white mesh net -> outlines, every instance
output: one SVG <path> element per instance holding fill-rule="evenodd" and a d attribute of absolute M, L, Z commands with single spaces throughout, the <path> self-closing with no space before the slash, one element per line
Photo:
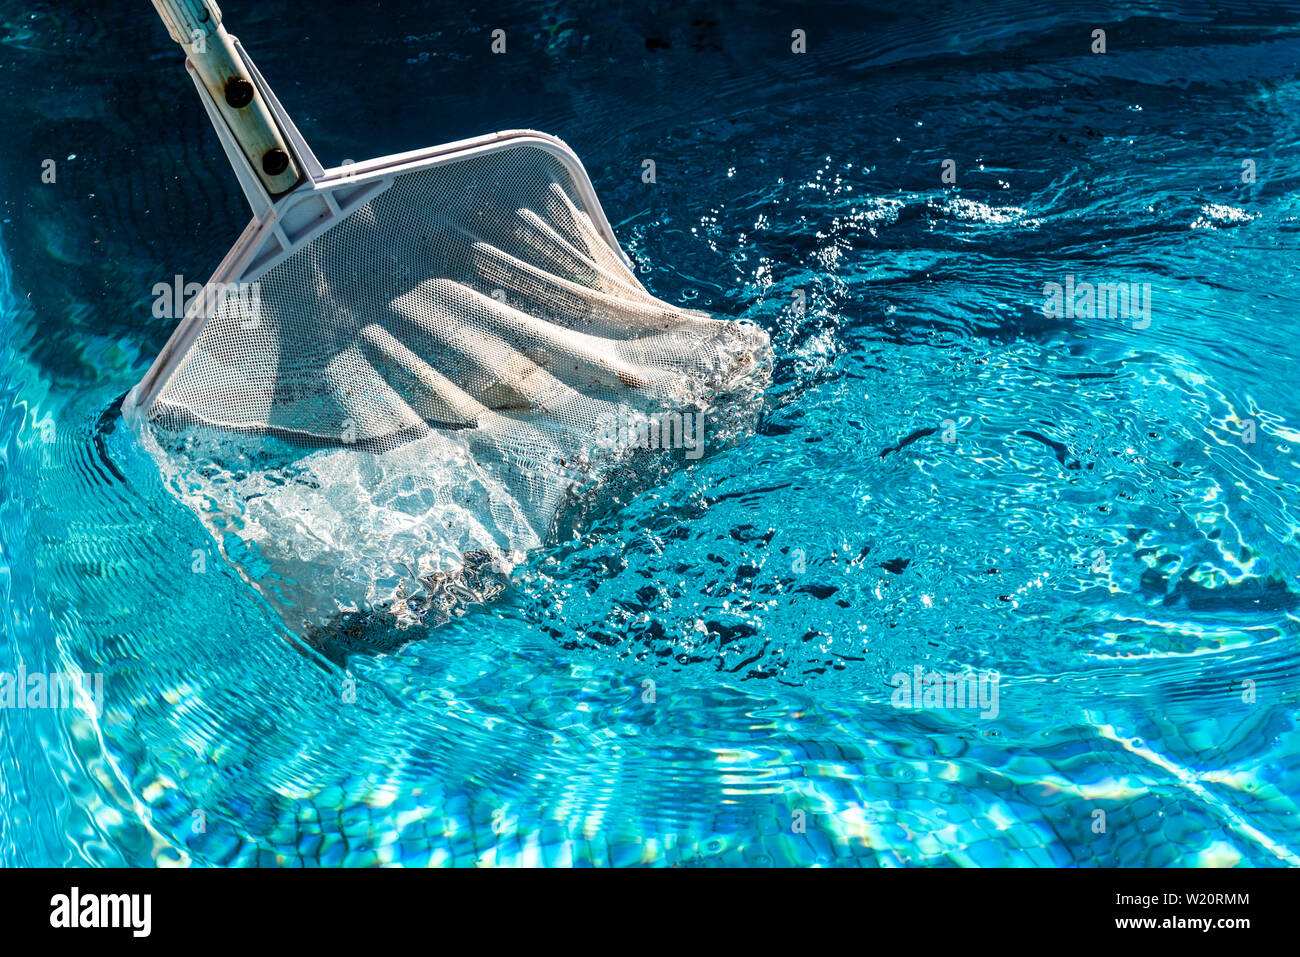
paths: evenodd
<path fill-rule="evenodd" d="M 203 326 L 145 412 L 146 431 L 176 492 L 197 509 L 230 559 L 294 622 L 314 628 L 343 614 L 382 611 L 403 625 L 492 591 L 484 568 L 501 575 L 546 539 L 565 504 L 642 446 L 677 446 L 690 459 L 700 443 L 715 448 L 743 429 L 768 378 L 770 358 L 767 335 L 755 327 L 673 307 L 650 296 L 600 233 L 569 166 L 547 150 L 521 145 L 395 176 L 392 184 L 335 226 L 253 279 L 255 295 L 228 295 Z"/>

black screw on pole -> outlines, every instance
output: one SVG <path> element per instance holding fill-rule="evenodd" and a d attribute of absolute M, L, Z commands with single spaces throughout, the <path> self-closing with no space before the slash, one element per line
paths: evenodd
<path fill-rule="evenodd" d="M 268 150 L 262 157 L 262 168 L 267 175 L 275 176 L 284 172 L 289 167 L 289 156 L 279 147 Z"/>
<path fill-rule="evenodd" d="M 224 91 L 226 101 L 233 109 L 240 109 L 251 103 L 254 97 L 254 88 L 252 83 L 242 77 L 234 76 L 227 81 Z"/>

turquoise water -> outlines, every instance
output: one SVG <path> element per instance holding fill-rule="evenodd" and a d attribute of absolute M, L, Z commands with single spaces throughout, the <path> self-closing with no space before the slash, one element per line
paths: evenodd
<path fill-rule="evenodd" d="M 519 125 L 560 134 L 584 159 L 621 240 L 656 296 L 760 324 L 771 333 L 777 361 L 763 424 L 748 441 L 671 474 L 662 485 L 597 511 L 519 569 L 502 597 L 416 639 L 332 665 L 304 653 L 161 481 L 114 411 L 171 332 L 150 310 L 152 285 L 180 272 L 204 278 L 241 229 L 247 214 L 181 68 L 149 9 L 72 15 L 47 5 L 0 7 L 0 76 L 11 144 L 0 162 L 6 200 L 0 234 L 0 579 L 6 600 L 0 672 L 102 674 L 104 708 L 0 709 L 0 863 L 11 864 L 1259 865 L 1300 864 L 1297 614 L 1300 598 L 1296 257 L 1300 235 L 1300 7 L 1153 3 L 1136 10 L 1006 4 L 877 12 L 842 6 L 595 16 L 587 4 L 517 5 L 475 15 L 404 7 L 388 20 L 345 9 L 309 31 L 326 49 L 303 50 L 303 15 L 230 2 L 222 9 L 327 164 Z M 922 671 L 997 673 L 997 711 L 895 707 L 893 677 Z M 1150 316 L 1044 315 L 1046 284 L 1149 283 Z M 516 39 L 508 61 L 491 61 L 480 41 L 497 24 Z M 310 65 L 333 54 L 356 65 L 345 86 Z M 81 42 L 133 32 L 147 38 L 141 51 Z M 791 28 L 808 30 L 809 54 L 789 54 Z M 1089 53 L 1095 28 L 1107 29 L 1108 53 Z M 642 158 L 656 159 L 658 183 L 641 183 Z M 57 160 L 57 183 L 40 183 L 42 159 Z M 361 117 L 344 91 L 377 104 Z"/>

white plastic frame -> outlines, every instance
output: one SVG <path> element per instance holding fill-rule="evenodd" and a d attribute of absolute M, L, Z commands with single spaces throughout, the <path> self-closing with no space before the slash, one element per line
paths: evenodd
<path fill-rule="evenodd" d="M 191 65 L 187 65 L 255 216 L 207 282 L 203 295 L 193 297 L 193 303 L 142 380 L 129 393 L 122 407 L 129 418 L 146 410 L 177 369 L 231 285 L 253 281 L 307 243 L 341 223 L 371 199 L 389 188 L 397 176 L 511 148 L 526 146 L 541 149 L 556 157 L 568 170 L 599 234 L 631 269 L 597 198 L 589 176 L 576 154 L 557 137 L 531 130 L 509 130 L 324 170 L 237 39 L 233 43 L 304 172 L 303 182 L 277 199 L 270 198 Z"/>

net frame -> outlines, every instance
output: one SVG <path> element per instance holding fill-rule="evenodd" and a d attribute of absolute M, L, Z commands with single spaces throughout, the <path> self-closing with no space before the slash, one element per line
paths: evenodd
<path fill-rule="evenodd" d="M 241 131 L 232 128 L 208 90 L 197 66 L 188 58 L 185 65 L 255 216 L 204 286 L 141 381 L 129 393 L 122 408 L 128 420 L 137 425 L 220 305 L 226 288 L 254 281 L 283 259 L 342 222 L 376 196 L 391 186 L 397 175 L 432 168 L 500 150 L 523 146 L 546 150 L 565 166 L 599 235 L 627 267 L 632 265 L 615 237 L 586 169 L 571 148 L 556 136 L 528 129 L 507 130 L 325 169 L 237 37 L 228 38 L 238 65 L 244 70 L 302 172 L 300 183 L 279 197 L 270 196 L 257 170 L 252 166 L 241 143 Z"/>
<path fill-rule="evenodd" d="M 337 226 L 395 183 L 398 176 L 443 166 L 510 149 L 531 148 L 542 150 L 563 164 L 599 234 L 625 265 L 632 266 L 616 239 L 586 171 L 576 154 L 559 138 L 537 131 L 521 129 L 503 131 L 320 171 L 280 198 L 250 223 L 204 286 L 203 294 L 193 297 L 184 317 L 142 380 L 129 394 L 124 407 L 137 418 L 144 415 L 182 363 L 232 287 L 253 282 L 301 248 Z"/>

